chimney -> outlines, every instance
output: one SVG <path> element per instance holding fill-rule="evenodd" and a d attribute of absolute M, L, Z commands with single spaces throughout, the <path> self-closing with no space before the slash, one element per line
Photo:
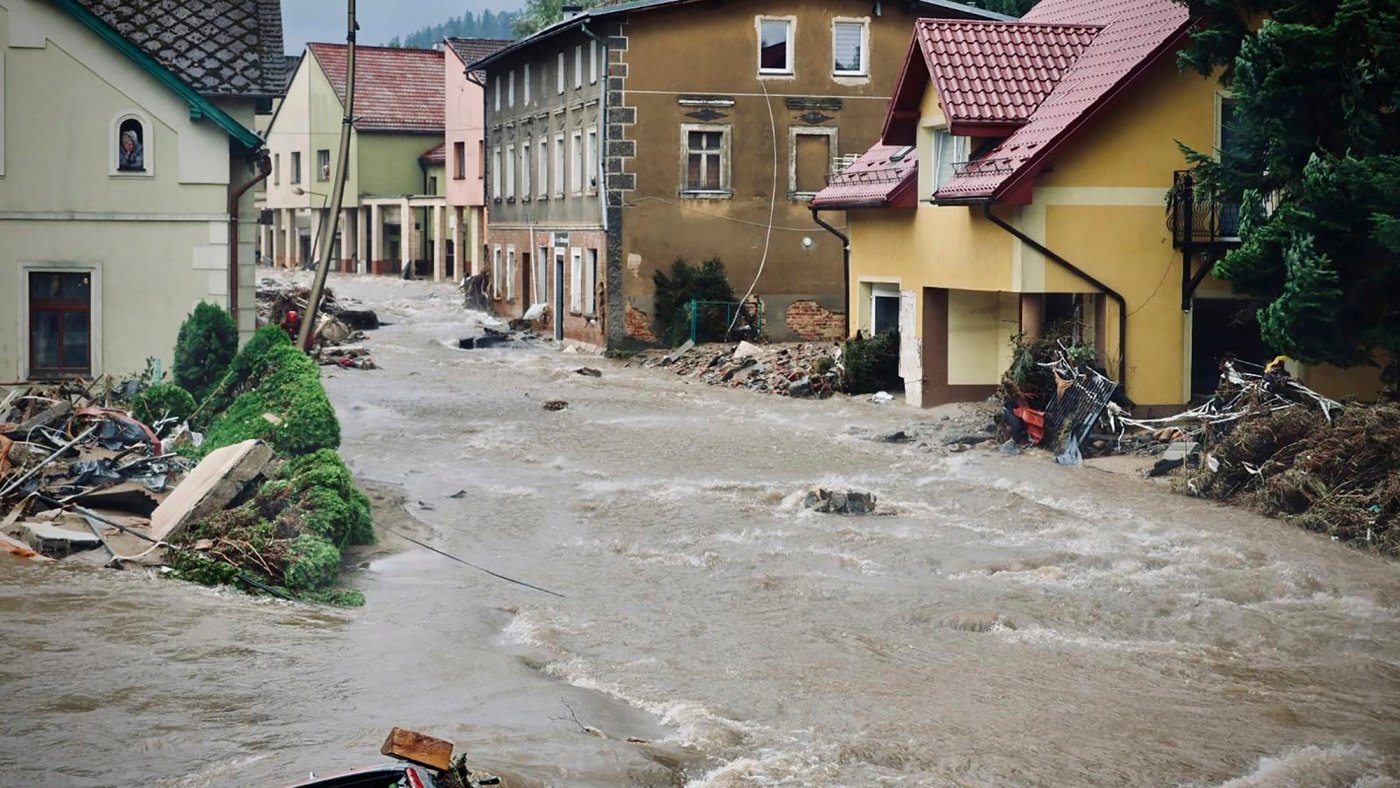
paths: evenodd
<path fill-rule="evenodd" d="M 583 6 L 576 3 L 571 3 L 569 4 L 564 4 L 561 9 L 563 19 L 568 20 L 580 15 L 583 11 Z"/>

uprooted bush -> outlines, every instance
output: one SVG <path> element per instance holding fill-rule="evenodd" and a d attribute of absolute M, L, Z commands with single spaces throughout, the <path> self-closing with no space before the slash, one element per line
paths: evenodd
<path fill-rule="evenodd" d="M 179 421 L 187 421 L 196 407 L 195 400 L 189 392 L 175 384 L 158 384 L 144 389 L 137 394 L 131 402 L 131 412 L 133 417 L 144 424 L 153 425 L 164 418 L 173 418 Z"/>
<path fill-rule="evenodd" d="M 690 306 L 692 301 L 737 303 L 736 294 L 725 273 L 723 261 L 718 258 L 708 259 L 698 266 L 692 266 L 684 258 L 678 258 L 673 262 L 670 276 L 659 270 L 652 274 L 655 287 L 654 308 L 657 334 L 667 346 L 676 346 L 689 338 L 691 321 Z M 704 308 L 698 312 L 697 341 L 724 341 L 727 337 L 729 322 L 724 309 Z"/>
<path fill-rule="evenodd" d="M 319 366 L 293 345 L 285 332 L 277 325 L 260 329 L 231 363 L 225 377 L 204 407 L 215 413 L 201 448 L 204 452 L 250 439 L 258 439 L 269 443 L 280 456 L 301 456 L 322 449 L 336 449 L 341 441 L 338 420 L 321 384 Z"/>
<path fill-rule="evenodd" d="M 899 375 L 899 333 L 895 331 L 886 331 L 871 337 L 857 336 L 846 341 L 841 356 L 842 371 L 840 378 L 840 389 L 849 394 L 861 394 L 902 389 L 902 380 Z"/>
<path fill-rule="evenodd" d="M 345 545 L 374 543 L 369 501 L 354 485 L 349 471 L 335 451 L 324 449 L 286 462 L 273 479 L 263 483 L 252 499 L 237 507 L 220 513 L 181 534 L 169 563 L 180 578 L 207 584 L 239 584 L 241 574 L 254 576 L 263 584 L 302 599 L 348 605 L 360 605 L 364 599 L 358 592 L 335 588 L 342 562 L 342 549 Z"/>
<path fill-rule="evenodd" d="M 1400 423 L 1400 405 L 1349 405 L 1340 413 L 1334 412 L 1330 423 L 1319 410 L 1304 406 L 1257 413 L 1239 421 L 1228 433 L 1208 445 L 1201 466 L 1188 476 L 1183 485 L 1193 494 L 1236 502 L 1356 546 L 1400 556 Z"/>
<path fill-rule="evenodd" d="M 232 316 L 222 307 L 201 301 L 180 327 L 175 350 L 172 372 L 175 383 L 187 391 L 197 400 L 203 400 L 222 376 L 230 361 L 236 355 L 238 344 L 238 332 Z"/>

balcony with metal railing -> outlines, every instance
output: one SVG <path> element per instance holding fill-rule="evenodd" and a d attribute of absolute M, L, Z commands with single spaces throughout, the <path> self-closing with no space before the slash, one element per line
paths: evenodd
<path fill-rule="evenodd" d="M 1174 248 L 1189 249 L 1207 246 L 1237 246 L 1239 242 L 1240 200 L 1223 198 L 1216 189 L 1199 183 L 1191 170 L 1174 172 L 1172 189 L 1168 194 L 1167 224 L 1172 233 Z"/>

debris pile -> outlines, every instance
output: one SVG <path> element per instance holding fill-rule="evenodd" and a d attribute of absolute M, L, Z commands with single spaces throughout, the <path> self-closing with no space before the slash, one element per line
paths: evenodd
<path fill-rule="evenodd" d="M 666 368 L 678 375 L 698 380 L 704 383 L 795 397 L 827 397 L 838 391 L 840 347 L 832 343 L 780 343 L 760 345 L 741 340 L 737 345 L 721 344 L 694 345 L 688 341 L 675 350 L 652 350 L 641 353 L 630 362 L 629 366 Z"/>
<path fill-rule="evenodd" d="M 804 501 L 804 507 L 821 513 L 850 514 L 856 515 L 869 514 L 875 510 L 876 499 L 873 494 L 864 492 L 827 490 L 822 488 L 813 488 L 807 492 Z"/>
<path fill-rule="evenodd" d="M 376 312 L 338 299 L 330 288 L 324 287 L 314 329 L 314 345 L 311 354 L 319 365 L 358 369 L 373 369 L 377 368 L 363 343 L 366 338 L 365 331 L 377 329 L 381 324 Z M 257 290 L 258 326 L 281 325 L 294 335 L 299 329 L 301 321 L 305 319 L 311 289 L 307 286 L 264 277 Z"/>
<path fill-rule="evenodd" d="M 522 327 L 519 321 L 512 321 L 508 324 L 494 318 L 478 318 L 477 325 L 483 332 L 479 335 L 464 337 L 458 340 L 457 347 L 464 350 L 475 350 L 528 345 L 540 338 L 527 324 Z"/>

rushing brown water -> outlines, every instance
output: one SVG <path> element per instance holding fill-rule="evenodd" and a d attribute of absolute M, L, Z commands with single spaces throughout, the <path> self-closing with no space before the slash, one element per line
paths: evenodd
<path fill-rule="evenodd" d="M 403 724 L 453 739 L 479 763 L 542 785 L 1095 785 L 1400 786 L 1400 566 L 1254 515 L 1178 496 L 1130 478 L 982 451 L 945 456 L 859 438 L 849 428 L 888 432 L 925 417 L 915 410 L 848 400 L 796 401 L 704 387 L 589 357 L 541 350 L 456 351 L 473 323 L 450 289 L 390 280 L 336 279 L 337 292 L 362 297 L 394 323 L 370 337 L 381 370 L 332 372 L 327 384 L 345 427 L 344 455 L 363 479 L 399 486 L 418 525 L 390 523 L 467 560 L 565 594 L 563 600 L 500 581 L 417 548 L 378 558 L 348 577 L 369 599 L 363 610 L 340 611 L 270 602 L 136 575 L 0 560 L 0 785 L 279 785 L 322 771 L 370 763 L 387 727 Z M 892 514 L 847 519 L 803 510 L 799 493 L 813 484 L 875 491 Z M 600 380 L 573 374 L 583 362 L 604 369 Z M 557 414 L 540 408 L 550 398 L 571 403 Z"/>

